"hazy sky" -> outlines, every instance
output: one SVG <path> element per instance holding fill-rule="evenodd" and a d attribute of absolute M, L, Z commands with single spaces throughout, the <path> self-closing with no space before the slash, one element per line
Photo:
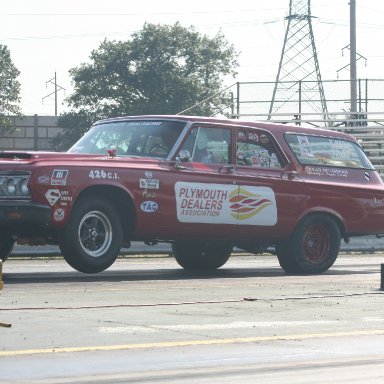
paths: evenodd
<path fill-rule="evenodd" d="M 2 0 L 0 18 L 0 44 L 8 45 L 13 62 L 20 71 L 22 109 L 24 114 L 54 115 L 54 97 L 41 100 L 54 90 L 53 85 L 46 82 L 53 78 L 56 70 L 58 84 L 66 90 L 59 92 L 59 114 L 64 110 L 63 101 L 72 91 L 68 70 L 87 61 L 92 50 L 97 48 L 104 38 L 112 40 L 128 40 L 133 32 L 140 30 L 145 22 L 167 24 L 173 24 L 177 21 L 187 27 L 193 25 L 198 32 L 212 36 L 221 31 L 240 53 L 238 75 L 233 81 L 275 81 L 283 43 L 290 0 L 240 0 L 236 1 L 194 0 L 190 2 L 170 0 L 143 0 L 139 1 L 121 0 Z M 348 64 L 349 52 L 345 51 L 342 57 L 342 48 L 349 44 L 349 0 L 311 0 L 312 22 L 322 78 L 328 80 L 337 79 L 337 70 Z M 365 67 L 365 60 L 358 60 L 357 78 L 383 78 L 384 56 L 382 41 L 384 33 L 384 2 L 380 0 L 356 0 L 357 28 L 357 52 L 368 59 Z M 349 79 L 348 69 L 339 72 L 339 78 Z"/>

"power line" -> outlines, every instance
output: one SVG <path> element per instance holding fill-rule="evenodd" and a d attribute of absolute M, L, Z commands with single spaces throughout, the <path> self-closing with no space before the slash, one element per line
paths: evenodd
<path fill-rule="evenodd" d="M 23 16 L 50 16 L 48 17 L 57 16 L 69 17 L 78 16 L 100 16 L 104 17 L 113 16 L 141 16 L 164 15 L 175 15 L 208 14 L 223 14 L 246 13 L 255 12 L 259 13 L 263 11 L 271 11 L 271 8 L 261 8 L 257 9 L 240 9 L 220 10 L 216 9 L 211 11 L 193 11 L 167 12 L 149 12 L 145 11 L 141 12 L 121 12 L 117 13 L 113 12 L 88 12 L 84 13 L 74 12 L 67 12 L 63 13 L 53 12 L 30 12 L 8 13 L 2 13 L 2 15 L 7 16 L 14 16 L 18 17 Z M 274 7 L 273 9 L 274 11 L 281 10 L 285 10 L 285 8 Z"/>

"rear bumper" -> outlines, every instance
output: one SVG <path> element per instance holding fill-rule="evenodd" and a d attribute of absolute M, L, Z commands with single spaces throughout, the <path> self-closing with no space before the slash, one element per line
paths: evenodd
<path fill-rule="evenodd" d="M 29 202 L 19 201 L 0 201 L 0 226 L 9 228 L 28 225 L 40 227 L 48 227 L 51 222 L 51 210 L 49 206 Z"/>

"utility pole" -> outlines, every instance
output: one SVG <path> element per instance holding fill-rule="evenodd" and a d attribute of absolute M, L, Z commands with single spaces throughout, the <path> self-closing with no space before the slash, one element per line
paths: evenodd
<path fill-rule="evenodd" d="M 351 103 L 350 108 L 351 112 L 357 112 L 357 81 L 356 48 L 356 0 L 350 0 L 350 60 L 350 87 Z"/>
<path fill-rule="evenodd" d="M 57 107 L 58 101 L 57 103 L 58 98 L 57 97 L 58 91 L 62 90 L 66 91 L 64 90 L 66 89 L 57 84 L 57 79 L 56 70 L 53 78 L 47 81 L 46 82 L 46 87 L 48 83 L 50 83 L 54 85 L 54 91 L 47 95 L 42 98 L 42 102 L 44 102 L 44 98 L 45 99 L 53 95 L 54 95 L 55 111 L 55 116 L 57 116 Z"/>

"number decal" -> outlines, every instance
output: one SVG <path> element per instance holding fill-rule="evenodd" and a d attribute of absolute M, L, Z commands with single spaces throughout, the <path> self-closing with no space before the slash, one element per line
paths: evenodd
<path fill-rule="evenodd" d="M 112 179 L 116 180 L 120 178 L 119 177 L 118 173 L 114 172 L 107 171 L 103 170 L 95 169 L 97 170 L 91 170 L 89 173 L 89 178 L 94 179 Z"/>

